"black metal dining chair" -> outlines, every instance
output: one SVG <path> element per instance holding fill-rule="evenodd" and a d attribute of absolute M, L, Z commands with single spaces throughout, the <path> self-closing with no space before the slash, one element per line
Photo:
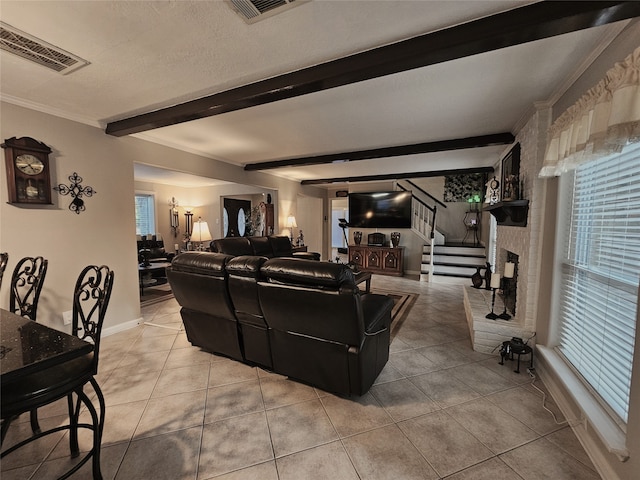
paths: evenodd
<path fill-rule="evenodd" d="M 90 341 L 95 345 L 92 353 L 38 373 L 32 374 L 11 385 L 5 385 L 1 391 L 2 401 L 2 417 L 1 438 L 3 442 L 12 420 L 22 413 L 35 411 L 39 408 L 66 397 L 70 420 L 68 425 L 59 426 L 43 432 L 34 432 L 33 436 L 12 446 L 1 454 L 1 458 L 26 444 L 43 436 L 62 430 L 70 430 L 69 438 L 71 457 L 79 456 L 78 428 L 90 429 L 93 433 L 93 444 L 91 449 L 71 470 L 59 479 L 67 478 L 78 470 L 92 457 L 93 480 L 101 480 L 100 461 L 100 448 L 105 416 L 105 406 L 104 397 L 95 377 L 98 367 L 101 332 L 113 285 L 114 273 L 106 266 L 91 266 L 84 267 L 75 285 L 73 305 L 72 334 L 82 339 Z M 92 386 L 99 403 L 99 413 L 83 389 L 89 382 Z M 91 424 L 79 422 L 80 411 L 83 404 L 91 417 Z"/>
<path fill-rule="evenodd" d="M 1 252 L 0 255 L 0 288 L 2 284 L 3 275 L 7 265 L 9 256 L 7 252 Z"/>
<path fill-rule="evenodd" d="M 20 260 L 14 269 L 11 281 L 10 298 L 10 311 L 19 315 L 35 321 L 36 317 L 38 302 L 46 274 L 49 261 L 40 256 L 36 257 L 26 257 Z"/>

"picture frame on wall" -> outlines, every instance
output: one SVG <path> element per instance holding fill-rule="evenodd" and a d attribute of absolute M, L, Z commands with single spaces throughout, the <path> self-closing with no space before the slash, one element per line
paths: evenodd
<path fill-rule="evenodd" d="M 505 202 L 517 200 L 520 198 L 520 158 L 521 148 L 519 143 L 517 143 L 502 160 L 501 175 L 501 201 Z"/>

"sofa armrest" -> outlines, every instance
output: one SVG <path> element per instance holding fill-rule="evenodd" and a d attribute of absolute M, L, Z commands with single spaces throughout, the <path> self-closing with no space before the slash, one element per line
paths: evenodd
<path fill-rule="evenodd" d="M 388 328 L 391 322 L 391 312 L 394 303 L 392 299 L 386 295 L 372 294 L 366 294 L 361 296 L 361 300 L 363 312 L 365 335 L 375 335 Z"/>

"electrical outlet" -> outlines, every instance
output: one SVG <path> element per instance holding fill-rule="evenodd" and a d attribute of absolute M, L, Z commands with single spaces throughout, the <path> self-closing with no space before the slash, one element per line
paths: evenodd
<path fill-rule="evenodd" d="M 68 325 L 72 323 L 72 311 L 65 311 L 67 312 L 62 312 L 63 320 L 64 325 Z"/>

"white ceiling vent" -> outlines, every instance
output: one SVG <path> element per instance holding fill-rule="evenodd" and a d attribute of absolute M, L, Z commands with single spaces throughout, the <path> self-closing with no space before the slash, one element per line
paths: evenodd
<path fill-rule="evenodd" d="M 89 62 L 81 58 L 63 50 L 15 28 L 3 22 L 0 22 L 0 49 L 14 54 L 62 74 L 67 74 L 89 64 Z"/>
<path fill-rule="evenodd" d="M 237 13 L 248 23 L 253 23 L 273 15 L 281 13 L 286 10 L 300 4 L 306 3 L 311 0 L 226 0 L 233 10 Z"/>

